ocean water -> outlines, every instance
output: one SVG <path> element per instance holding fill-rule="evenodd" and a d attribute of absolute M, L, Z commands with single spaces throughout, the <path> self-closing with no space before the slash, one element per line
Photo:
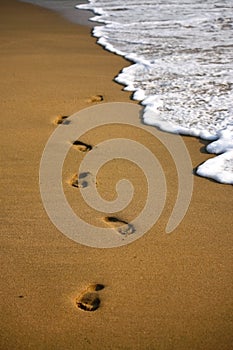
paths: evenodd
<path fill-rule="evenodd" d="M 133 98 L 140 101 L 145 106 L 143 118 L 146 124 L 156 126 L 165 131 L 195 136 L 207 140 L 214 141 L 207 146 L 207 151 L 218 155 L 198 167 L 197 171 L 199 175 L 212 178 L 219 182 L 233 184 L 233 4 L 232 0 L 147 0 L 143 2 L 138 0 L 89 0 L 88 4 L 78 5 L 79 9 L 91 9 L 96 15 L 91 19 L 104 25 L 93 28 L 93 33 L 98 39 L 98 43 L 102 45 L 108 50 L 123 56 L 135 63 L 129 67 L 124 68 L 115 80 L 124 85 L 125 89 L 133 92 Z"/>
<path fill-rule="evenodd" d="M 63 11 L 72 5 L 72 21 L 75 19 L 74 1 L 77 5 L 77 22 L 79 22 L 78 14 L 79 10 L 91 10 L 93 14 L 91 20 L 99 25 L 94 24 L 93 35 L 98 38 L 98 43 L 110 51 L 123 56 L 132 61 L 132 65 L 122 70 L 115 80 L 125 86 L 125 90 L 132 91 L 134 99 L 140 101 L 144 108 L 143 120 L 147 124 L 159 127 L 161 130 L 194 136 L 211 141 L 207 148 L 207 152 L 217 154 L 214 158 L 208 160 L 197 168 L 197 174 L 214 179 L 219 182 L 233 185 L 233 4 L 232 0 L 147 0 L 143 2 L 138 0 L 94 0 L 84 1 L 74 0 L 26 0 L 27 2 L 36 3 L 50 7 L 55 5 Z"/>

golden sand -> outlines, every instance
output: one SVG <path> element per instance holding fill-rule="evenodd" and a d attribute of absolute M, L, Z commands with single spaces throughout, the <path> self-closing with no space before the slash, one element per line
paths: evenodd
<path fill-rule="evenodd" d="M 168 183 L 168 200 L 160 218 L 147 234 L 130 245 L 112 249 L 96 249 L 81 245 L 67 238 L 50 221 L 42 204 L 39 188 L 39 164 L 46 142 L 57 126 L 53 122 L 59 116 L 68 116 L 92 104 L 110 102 L 129 102 L 130 95 L 113 81 L 113 77 L 129 62 L 102 49 L 90 35 L 90 29 L 69 23 L 58 15 L 47 10 L 11 0 L 4 0 L 0 2 L 1 142 L 1 224 L 2 240 L 1 349 L 13 350 L 18 349 L 120 349 L 147 350 L 190 349 L 215 350 L 232 349 L 233 338 L 232 309 L 232 248 L 233 244 L 232 227 L 232 186 L 223 185 L 195 176 L 192 200 L 185 218 L 171 235 L 164 233 L 177 193 L 177 179 L 171 157 L 161 144 L 139 130 L 137 135 L 132 127 L 110 127 L 85 134 L 81 141 L 88 145 L 94 146 L 108 137 L 126 137 L 138 140 L 155 152 L 166 172 Z M 135 199 L 118 218 L 128 223 L 142 207 L 147 193 L 141 190 L 147 185 L 141 170 L 126 160 L 105 164 L 97 179 L 100 193 L 108 200 L 113 200 L 115 195 L 114 186 L 122 176 L 131 179 L 135 189 Z M 77 172 L 77 165 L 86 154 L 73 146 L 64 165 L 64 188 L 68 199 L 76 212 L 96 225 L 104 227 L 108 225 L 102 213 L 95 213 L 81 201 L 79 189 L 70 186 L 69 181 Z M 198 139 L 184 137 L 194 168 L 211 156 L 201 151 L 203 144 Z M 80 303 L 94 303 L 95 312 L 80 310 L 76 304 Z M 89 286 L 101 284 L 106 288 L 100 291 L 89 291 Z M 85 296 L 83 291 L 88 291 L 92 295 Z M 104 96 L 99 100 L 94 96 Z"/>

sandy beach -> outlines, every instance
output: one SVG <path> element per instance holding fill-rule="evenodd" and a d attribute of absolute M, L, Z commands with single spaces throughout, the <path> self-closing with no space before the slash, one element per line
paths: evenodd
<path fill-rule="evenodd" d="M 136 133 L 134 128 L 120 126 L 108 127 L 84 134 L 82 141 L 88 145 L 94 146 L 108 138 L 130 138 L 142 143 L 158 157 L 166 175 L 168 190 L 166 205 L 158 221 L 144 236 L 128 245 L 110 249 L 101 249 L 88 247 L 69 239 L 56 228 L 48 217 L 41 200 L 39 184 L 39 166 L 46 142 L 58 126 L 54 122 L 58 115 L 69 116 L 87 107 L 110 102 L 136 102 L 130 100 L 130 93 L 122 91 L 123 87 L 112 80 L 117 73 L 130 63 L 96 45 L 96 39 L 90 36 L 90 27 L 70 23 L 59 15 L 46 9 L 11 0 L 1 0 L 0 5 L 0 61 L 1 83 L 1 232 L 2 236 L 1 299 L 1 349 L 13 350 L 20 349 L 67 349 L 180 350 L 185 349 L 220 350 L 231 350 L 233 341 L 232 214 L 233 195 L 232 186 L 220 184 L 194 175 L 194 187 L 191 202 L 186 215 L 178 227 L 170 234 L 165 234 L 165 228 L 177 195 L 177 180 L 174 163 L 164 147 L 140 130 Z M 135 188 L 135 196 L 129 206 L 120 214 L 124 220 L 130 221 L 141 210 L 146 199 L 146 181 L 142 171 L 126 160 L 118 160 L 103 167 L 98 178 L 98 190 L 106 200 L 115 199 L 115 183 L 123 177 L 131 180 Z M 85 204 L 78 190 L 70 184 L 85 153 L 72 147 L 64 164 L 63 175 L 63 185 L 66 196 L 75 213 L 94 225 L 106 227 L 102 213 L 92 210 Z M 204 142 L 190 137 L 182 137 L 190 154 L 193 168 L 212 156 L 203 151 Z M 78 308 L 86 294 L 97 297 L 96 310 L 91 312 Z M 103 101 L 92 101 L 92 96 L 103 95 Z"/>

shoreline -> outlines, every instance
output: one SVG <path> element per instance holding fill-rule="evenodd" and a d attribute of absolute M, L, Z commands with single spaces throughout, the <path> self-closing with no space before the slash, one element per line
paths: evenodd
<path fill-rule="evenodd" d="M 3 83 L 1 87 L 2 107 L 1 149 L 2 165 L 1 189 L 3 198 L 1 227 L 4 264 L 2 268 L 2 349 L 136 349 L 203 349 L 230 350 L 232 342 L 232 243 L 231 224 L 232 188 L 194 175 L 194 191 L 188 211 L 182 222 L 171 235 L 165 234 L 165 228 L 177 195 L 175 167 L 163 146 L 146 135 L 129 128 L 116 127 L 85 134 L 81 141 L 96 146 L 99 142 L 112 137 L 130 138 L 142 143 L 156 154 L 164 167 L 168 183 L 168 200 L 160 218 L 147 234 L 132 244 L 113 249 L 96 249 L 81 245 L 69 239 L 58 231 L 47 216 L 41 200 L 39 189 L 39 165 L 46 142 L 57 126 L 52 123 L 58 115 L 70 115 L 87 107 L 93 106 L 96 102 L 88 102 L 93 95 L 104 95 L 104 102 L 130 102 L 131 92 L 122 91 L 122 86 L 113 81 L 113 77 L 127 64 L 126 60 L 103 49 L 90 34 L 90 28 L 70 23 L 57 14 L 49 10 L 13 0 L 1 1 L 1 41 L 0 68 Z M 136 201 L 122 214 L 128 219 L 142 207 L 146 195 L 141 190 L 146 183 L 141 173 L 132 165 L 123 161 L 118 164 L 107 164 L 99 176 L 99 191 L 108 200 L 112 200 L 116 182 L 123 176 L 132 180 L 136 189 Z M 99 224 L 102 214 L 91 211 L 82 203 L 78 192 L 68 182 L 77 170 L 77 165 L 83 158 L 83 154 L 72 149 L 64 164 L 64 189 L 69 202 L 77 213 L 94 224 Z M 77 309 L 77 299 L 92 284 L 102 284 L 106 287 L 98 292 L 102 305 L 94 313 Z M 184 141 L 192 159 L 193 167 L 209 158 L 209 154 L 199 152 L 203 144 L 202 140 L 183 136 Z"/>
<path fill-rule="evenodd" d="M 116 41 L 116 47 L 112 46 L 110 37 L 105 37 L 105 30 L 103 25 L 101 28 L 93 27 L 92 35 L 98 38 L 98 41 L 106 50 L 128 59 L 131 62 L 132 66 L 122 70 L 114 80 L 126 87 L 124 89 L 132 91 L 131 99 L 136 101 L 144 106 L 144 110 L 142 119 L 144 124 L 160 128 L 158 129 L 170 133 L 182 135 L 187 135 L 201 139 L 208 140 L 212 140 L 212 143 L 207 146 L 207 153 L 215 155 L 214 159 L 209 159 L 198 167 L 197 166 L 196 174 L 203 177 L 214 180 L 219 183 L 233 185 L 232 168 L 228 165 L 232 163 L 232 152 L 231 131 L 229 115 L 225 115 L 225 125 L 217 122 L 217 119 L 209 128 L 202 126 L 202 128 L 193 126 L 198 124 L 198 117 L 195 122 L 195 115 L 192 115 L 192 107 L 186 115 L 187 106 L 189 105 L 188 100 L 182 104 L 186 106 L 184 110 L 180 109 L 180 115 L 184 114 L 186 121 L 184 124 L 176 119 L 174 113 L 170 116 L 161 112 L 161 116 L 153 117 L 153 113 L 156 115 L 157 106 L 156 98 L 153 94 L 145 95 L 144 86 L 141 91 L 140 84 L 135 90 L 131 89 L 134 84 L 131 78 L 131 74 L 140 75 L 143 70 L 144 65 L 150 65 L 150 59 L 148 61 L 136 56 L 130 59 L 131 53 L 123 54 L 120 49 L 115 49 L 118 45 Z M 215 111 L 209 111 L 205 116 L 207 123 L 210 116 Z M 230 106 L 230 99 L 226 99 L 225 103 L 226 111 Z M 188 118 L 194 122 L 192 127 L 188 122 Z M 165 102 L 166 97 L 161 99 L 161 103 Z M 98 15 L 98 11 L 95 9 L 97 17 L 102 18 Z M 171 124 L 168 122 L 171 118 Z M 128 68 L 130 73 L 127 74 Z M 145 85 L 147 79 L 144 80 Z M 218 91 L 214 94 L 218 95 Z M 176 97 L 179 101 L 179 96 Z M 189 101 L 190 96 L 187 96 Z M 216 105 L 216 110 L 219 110 Z"/>

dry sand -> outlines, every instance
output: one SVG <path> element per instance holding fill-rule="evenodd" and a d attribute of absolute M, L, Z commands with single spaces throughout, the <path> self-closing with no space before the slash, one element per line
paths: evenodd
<path fill-rule="evenodd" d="M 111 80 L 127 62 L 95 45 L 95 39 L 90 37 L 90 28 L 71 24 L 58 15 L 47 10 L 10 0 L 0 2 L 1 142 L 1 226 L 2 240 L 1 349 L 13 350 L 18 349 L 149 349 L 206 349 L 232 349 L 233 338 L 232 305 L 232 201 L 232 186 L 223 185 L 195 176 L 193 197 L 186 216 L 176 230 L 171 235 L 165 234 L 165 227 L 173 206 L 177 190 L 174 164 L 164 148 L 142 132 L 135 133 L 135 129 L 118 127 L 105 129 L 86 134 L 81 141 L 94 145 L 109 137 L 130 137 L 143 143 L 159 156 L 166 173 L 169 191 L 166 206 L 159 220 L 145 236 L 129 245 L 113 249 L 96 249 L 81 245 L 69 239 L 56 229 L 44 210 L 39 191 L 39 165 L 43 150 L 49 137 L 57 127 L 53 122 L 57 115 L 70 115 L 96 102 L 86 102 L 91 96 L 104 95 L 104 102 L 129 102 L 130 95 Z M 122 213 L 123 219 L 130 220 L 142 207 L 147 192 L 141 189 L 147 184 L 140 170 L 122 160 L 117 163 L 107 164 L 99 176 L 99 192 L 111 200 L 115 182 L 122 177 L 131 177 L 135 188 L 135 201 Z M 64 165 L 64 188 L 68 199 L 75 211 L 85 219 L 94 223 L 101 222 L 101 213 L 92 212 L 81 201 L 79 190 L 69 183 L 85 153 L 72 149 Z M 200 150 L 203 144 L 195 138 L 183 137 L 195 167 L 210 156 Z M 78 297 L 79 304 L 91 302 L 94 308 L 100 306 L 96 311 L 91 312 L 78 309 L 76 303 Z"/>

